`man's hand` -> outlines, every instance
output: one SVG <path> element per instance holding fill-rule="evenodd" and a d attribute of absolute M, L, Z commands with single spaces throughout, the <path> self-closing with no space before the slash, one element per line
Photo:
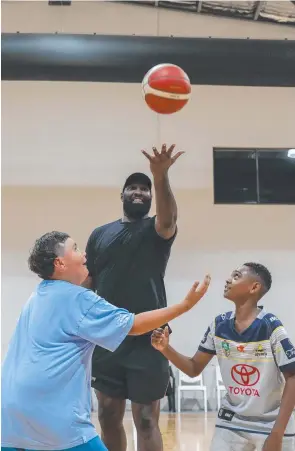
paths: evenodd
<path fill-rule="evenodd" d="M 195 282 L 183 301 L 182 301 L 185 306 L 186 310 L 189 311 L 206 293 L 209 287 L 211 280 L 211 279 L 210 275 L 206 275 L 205 279 L 200 283 L 199 281 Z"/>
<path fill-rule="evenodd" d="M 153 331 L 151 339 L 151 343 L 153 347 L 157 350 L 161 352 L 168 348 L 169 342 L 169 330 L 167 326 L 166 326 L 164 330 L 160 328 Z"/>
<path fill-rule="evenodd" d="M 283 437 L 280 435 L 273 433 L 271 433 L 266 440 L 262 449 L 262 451 L 282 451 L 282 445 Z"/>
<path fill-rule="evenodd" d="M 182 151 L 177 152 L 174 156 L 172 156 L 175 146 L 174 144 L 170 146 L 167 151 L 166 144 L 163 144 L 160 154 L 156 148 L 157 147 L 152 148 L 154 155 L 150 155 L 144 150 L 141 151 L 150 162 L 150 170 L 154 176 L 161 175 L 165 175 L 169 169 L 175 162 L 184 152 Z"/>

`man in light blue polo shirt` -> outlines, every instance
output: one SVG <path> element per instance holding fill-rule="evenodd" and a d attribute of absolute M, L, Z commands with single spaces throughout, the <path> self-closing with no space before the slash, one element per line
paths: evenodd
<path fill-rule="evenodd" d="M 29 258 L 29 266 L 42 280 L 23 308 L 2 367 L 2 448 L 13 448 L 33 450 L 61 450 L 73 448 L 77 451 L 106 451 L 105 446 L 99 438 L 90 418 L 91 408 L 91 360 L 94 347 L 98 345 L 113 351 L 119 346 L 127 335 L 140 335 L 159 327 L 191 309 L 205 294 L 210 282 L 209 275 L 201 284 L 195 283 L 185 298 L 181 303 L 166 308 L 134 315 L 124 309 L 115 307 L 91 291 L 79 286 L 88 276 L 85 255 L 79 251 L 76 244 L 67 234 L 59 232 L 51 232 L 44 235 L 36 241 Z"/>

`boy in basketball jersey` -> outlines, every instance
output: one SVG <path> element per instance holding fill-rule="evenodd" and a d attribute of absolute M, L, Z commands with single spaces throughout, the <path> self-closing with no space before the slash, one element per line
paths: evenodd
<path fill-rule="evenodd" d="M 257 305 L 259 301 L 270 288 L 272 281 L 271 274 L 263 265 L 255 263 L 247 263 L 233 272 L 226 282 L 224 296 L 235 303 L 235 311 L 217 316 L 207 330 L 196 354 L 191 359 L 175 351 L 169 344 L 169 330 L 158 329 L 152 333 L 152 345 L 185 374 L 194 377 L 201 373 L 215 354 L 217 356 L 223 381 L 227 391 L 218 414 L 215 432 L 211 446 L 211 451 L 295 451 L 295 422 L 292 413 L 295 406 L 295 349 L 279 319 L 274 315 L 266 312 L 263 307 Z"/>

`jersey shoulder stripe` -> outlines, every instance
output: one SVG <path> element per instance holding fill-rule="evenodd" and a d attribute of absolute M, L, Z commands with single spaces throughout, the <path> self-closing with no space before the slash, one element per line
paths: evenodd
<path fill-rule="evenodd" d="M 231 319 L 232 315 L 233 317 L 233 312 L 231 311 L 218 315 L 215 319 L 215 329 L 217 329 L 220 324 L 226 322 Z"/>
<path fill-rule="evenodd" d="M 271 336 L 274 331 L 279 327 L 283 327 L 283 325 L 282 323 L 274 314 L 270 313 L 266 313 L 263 317 L 263 319 L 266 323 L 268 327 L 270 335 Z"/>

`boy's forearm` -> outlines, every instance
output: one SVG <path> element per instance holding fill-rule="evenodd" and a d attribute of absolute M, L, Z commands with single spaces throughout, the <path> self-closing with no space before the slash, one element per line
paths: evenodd
<path fill-rule="evenodd" d="M 281 402 L 279 413 L 273 428 L 272 433 L 282 436 L 284 435 L 286 428 L 294 409 L 295 405 L 295 374 L 287 377 L 285 386 Z"/>
<path fill-rule="evenodd" d="M 193 359 L 183 355 L 179 353 L 173 348 L 169 345 L 162 353 L 167 359 L 181 371 L 191 377 L 194 377 L 198 375 Z"/>
<path fill-rule="evenodd" d="M 187 311 L 187 308 L 184 303 L 180 303 L 168 307 L 156 310 L 145 312 L 135 315 L 134 323 L 132 328 L 129 333 L 129 335 L 139 335 L 144 334 L 162 326 L 164 324 L 169 322 L 178 317 Z"/>

